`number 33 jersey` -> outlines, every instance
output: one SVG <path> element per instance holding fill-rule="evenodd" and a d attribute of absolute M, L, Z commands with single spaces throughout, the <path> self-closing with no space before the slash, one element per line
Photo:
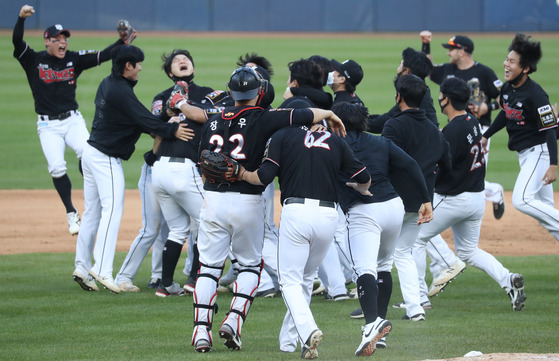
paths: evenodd
<path fill-rule="evenodd" d="M 470 114 L 466 114 L 455 117 L 443 128 L 442 132 L 449 144 L 452 163 L 452 168 L 447 172 L 441 171 L 437 178 L 435 185 L 435 192 L 444 195 L 456 195 L 465 192 L 480 192 L 484 190 L 484 182 L 486 171 L 484 156 L 484 152 L 481 146 L 482 131 L 478 119 Z"/>

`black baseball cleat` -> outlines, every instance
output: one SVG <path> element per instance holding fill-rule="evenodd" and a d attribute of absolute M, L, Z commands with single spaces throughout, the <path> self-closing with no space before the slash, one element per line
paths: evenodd
<path fill-rule="evenodd" d="M 220 338 L 224 339 L 224 345 L 230 349 L 231 350 L 241 350 L 242 346 L 242 343 L 240 337 L 235 332 L 232 327 L 227 324 L 223 324 L 220 329 L 219 332 Z"/>
<path fill-rule="evenodd" d="M 505 209 L 505 204 L 503 200 L 499 201 L 501 202 L 494 202 L 493 205 L 493 209 L 494 217 L 497 219 L 501 219 L 504 213 Z"/>

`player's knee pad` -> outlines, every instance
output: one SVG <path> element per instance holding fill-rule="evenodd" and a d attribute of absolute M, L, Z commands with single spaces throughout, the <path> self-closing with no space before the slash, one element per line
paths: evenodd
<path fill-rule="evenodd" d="M 233 298 L 231 303 L 231 307 L 224 322 L 227 323 L 236 330 L 239 335 L 243 324 L 245 320 L 251 305 L 254 299 L 254 295 L 257 291 L 260 279 L 260 275 L 263 268 L 263 261 L 257 265 L 245 265 L 239 264 L 239 274 L 236 281 L 233 286 Z"/>

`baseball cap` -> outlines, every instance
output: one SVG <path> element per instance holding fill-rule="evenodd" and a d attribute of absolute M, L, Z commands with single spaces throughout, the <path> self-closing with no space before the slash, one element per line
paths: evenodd
<path fill-rule="evenodd" d="M 64 33 L 67 37 L 70 37 L 71 35 L 70 31 L 62 26 L 61 24 L 56 24 L 47 28 L 44 32 L 44 38 L 49 38 L 54 37 L 60 34 L 60 33 Z"/>
<path fill-rule="evenodd" d="M 451 39 L 447 42 L 449 43 L 444 43 L 441 45 L 445 48 L 450 49 L 452 48 L 463 49 L 467 52 L 471 54 L 473 53 L 474 48 L 474 44 L 472 40 L 466 36 L 458 35 L 451 37 Z"/>
<path fill-rule="evenodd" d="M 330 62 L 331 67 L 335 70 L 341 74 L 346 77 L 347 81 L 353 85 L 353 86 L 357 86 L 361 81 L 363 77 L 363 72 L 362 68 L 358 63 L 353 60 L 346 60 L 341 63 L 333 59 Z"/>

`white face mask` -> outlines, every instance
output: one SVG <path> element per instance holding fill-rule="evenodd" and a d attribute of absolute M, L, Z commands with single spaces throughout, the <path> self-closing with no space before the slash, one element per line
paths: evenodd
<path fill-rule="evenodd" d="M 334 83 L 334 72 L 329 72 L 328 75 L 327 84 L 328 86 L 332 86 Z"/>

